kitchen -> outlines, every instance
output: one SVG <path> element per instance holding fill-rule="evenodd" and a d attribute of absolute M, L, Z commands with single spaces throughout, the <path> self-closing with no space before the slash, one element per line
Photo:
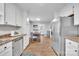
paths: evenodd
<path fill-rule="evenodd" d="M 45 41 L 45 43 L 44 42 L 43 35 L 45 38 L 45 40 L 48 38 L 52 41 L 51 45 L 49 47 L 53 50 L 55 50 L 52 52 L 56 54 L 56 56 L 79 56 L 79 10 L 78 12 L 79 8 L 79 3 L 0 3 L 0 56 L 24 56 L 23 53 L 26 51 L 23 51 L 28 49 L 28 52 L 29 50 L 29 46 L 35 42 L 40 43 L 42 44 L 39 46 L 43 45 L 43 43 L 45 44 L 47 44 Z M 39 48 L 39 50 L 37 51 L 41 51 L 39 47 L 36 48 Z M 40 52 L 39 54 L 37 56 L 41 55 L 42 56 Z M 42 48 L 41 50 L 43 50 Z M 39 52 L 37 52 L 35 52 L 37 53 Z M 26 56 L 28 55 L 24 55 Z M 54 56 L 53 54 L 52 56 Z"/>

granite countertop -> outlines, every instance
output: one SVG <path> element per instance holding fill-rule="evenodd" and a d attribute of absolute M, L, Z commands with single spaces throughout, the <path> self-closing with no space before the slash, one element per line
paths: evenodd
<path fill-rule="evenodd" d="M 79 43 L 79 36 L 65 36 L 65 39 L 68 39 L 72 41 L 77 42 Z"/>
<path fill-rule="evenodd" d="M 5 36 L 1 38 L 0 39 L 0 45 L 2 45 L 9 42 L 16 40 L 18 38 L 25 36 L 27 34 L 22 34 L 14 36 L 9 36 L 5 37 Z"/>

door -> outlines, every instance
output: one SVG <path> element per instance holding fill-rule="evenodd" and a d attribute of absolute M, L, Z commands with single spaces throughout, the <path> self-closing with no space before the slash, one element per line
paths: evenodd
<path fill-rule="evenodd" d="M 15 6 L 13 4 L 7 3 L 5 5 L 5 20 L 6 24 L 15 25 Z"/>
<path fill-rule="evenodd" d="M 0 3 L 0 24 L 4 24 L 4 3 Z"/>

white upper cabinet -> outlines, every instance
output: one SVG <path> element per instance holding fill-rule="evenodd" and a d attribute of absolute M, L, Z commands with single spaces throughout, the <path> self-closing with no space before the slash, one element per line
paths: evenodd
<path fill-rule="evenodd" d="M 22 26 L 22 12 L 19 7 L 15 4 L 9 3 L 0 3 L 0 24 L 6 24 L 16 26 Z"/>
<path fill-rule="evenodd" d="M 6 3 L 5 6 L 5 23 L 8 24 L 12 25 L 16 25 L 15 20 L 15 8 L 14 4 Z"/>
<path fill-rule="evenodd" d="M 5 6 L 5 23 L 8 24 L 18 26 L 22 26 L 22 14 L 20 13 L 22 13 L 19 7 L 15 4 L 10 3 L 6 3 Z"/>
<path fill-rule="evenodd" d="M 22 13 L 19 7 L 16 6 L 15 11 L 16 14 L 15 14 L 16 26 L 22 26 Z"/>
<path fill-rule="evenodd" d="M 0 3 L 0 15 L 3 15 L 4 13 L 4 3 Z"/>
<path fill-rule="evenodd" d="M 4 24 L 4 3 L 0 3 L 0 24 Z"/>
<path fill-rule="evenodd" d="M 74 25 L 79 25 L 79 3 L 75 3 L 74 6 Z"/>
<path fill-rule="evenodd" d="M 73 4 L 71 3 L 66 5 L 65 5 L 61 11 L 60 12 L 60 16 L 62 16 L 62 17 L 66 16 L 66 17 L 72 14 L 73 14 Z"/>

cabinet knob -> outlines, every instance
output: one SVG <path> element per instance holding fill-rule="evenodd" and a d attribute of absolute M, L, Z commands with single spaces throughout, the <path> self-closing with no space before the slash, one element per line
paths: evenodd
<path fill-rule="evenodd" d="M 77 50 L 74 51 L 77 52 Z"/>
<path fill-rule="evenodd" d="M 4 47 L 5 50 L 7 47 Z"/>
<path fill-rule="evenodd" d="M 14 49 L 14 47 L 11 48 Z"/>

